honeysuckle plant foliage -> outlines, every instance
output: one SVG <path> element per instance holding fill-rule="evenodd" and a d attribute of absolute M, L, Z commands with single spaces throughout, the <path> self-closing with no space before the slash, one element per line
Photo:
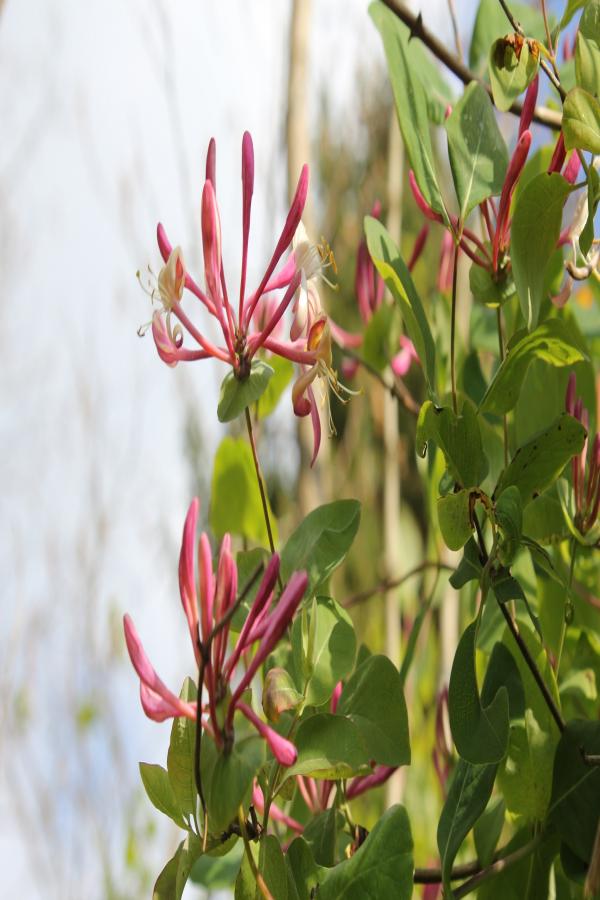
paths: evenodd
<path fill-rule="evenodd" d="M 466 58 L 446 47 L 402 1 L 372 2 L 368 13 L 382 40 L 406 158 L 406 179 L 423 225 L 406 261 L 385 225 L 378 197 L 364 221 L 364 238 L 356 249 L 356 303 L 362 327 L 354 333 L 331 319 L 322 298 L 324 282 L 336 277 L 334 256 L 326 242 L 314 243 L 300 222 L 310 183 L 306 166 L 258 288 L 246 290 L 255 159 L 249 133 L 242 140 L 242 258 L 240 291 L 235 300 L 223 266 L 214 141 L 209 146 L 201 207 L 204 289 L 159 225 L 158 242 L 164 265 L 149 292 L 158 305 L 150 323 L 159 358 L 169 366 L 211 358 L 224 369 L 217 419 L 245 426 L 224 438 L 216 454 L 208 519 L 211 534 L 197 534 L 199 502 L 192 500 L 183 528 L 178 578 L 180 598 L 191 642 L 189 674 L 179 692 L 166 686 L 148 658 L 132 620 L 125 615 L 125 635 L 145 714 L 155 721 L 173 720 L 166 765 L 139 764 L 149 800 L 182 831 L 181 843 L 156 880 L 154 898 L 179 898 L 189 877 L 206 887 L 233 884 L 236 898 L 307 898 L 511 897 L 593 897 L 600 891 L 600 605 L 598 586 L 600 459 L 597 352 L 600 341 L 597 205 L 600 198 L 600 0 L 569 0 L 555 19 L 543 1 L 481 0 Z M 347 382 L 361 369 L 384 384 L 414 417 L 414 445 L 428 501 L 430 564 L 460 597 L 460 634 L 448 683 L 438 694 L 431 762 L 440 790 L 438 817 L 422 825 L 430 807 L 396 804 L 363 823 L 361 802 L 403 766 L 410 782 L 413 710 L 404 693 L 431 597 L 411 624 L 398 660 L 371 651 L 356 630 L 332 576 L 344 562 L 361 527 L 361 505 L 348 494 L 311 511 L 284 540 L 271 507 L 260 465 L 256 428 L 284 399 L 291 379 L 293 413 L 313 417 L 315 459 L 321 443 L 320 405 L 350 401 L 333 359 Z M 437 231 L 441 249 L 436 291 L 421 296 L 412 275 Z M 437 835 L 437 860 L 415 858 L 412 833 L 416 824 Z M 455 321 L 468 310 L 471 328 L 459 337 Z M 212 319 L 223 341 L 210 338 L 201 316 Z M 413 397 L 402 380 L 411 369 L 419 391 Z"/>

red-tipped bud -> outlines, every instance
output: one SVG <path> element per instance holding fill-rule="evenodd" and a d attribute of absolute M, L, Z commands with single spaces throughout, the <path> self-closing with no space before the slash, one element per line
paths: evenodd
<path fill-rule="evenodd" d="M 577 152 L 573 151 L 571 154 L 563 173 L 564 178 L 571 184 L 574 184 L 579 174 L 581 166 L 581 161 Z"/>
<path fill-rule="evenodd" d="M 553 153 L 548 169 L 548 173 L 550 174 L 554 172 L 560 172 L 563 166 L 566 156 L 566 150 L 564 142 L 564 137 L 562 131 L 561 131 L 558 137 Z"/>
<path fill-rule="evenodd" d="M 261 736 L 265 738 L 276 760 L 284 767 L 288 767 L 294 764 L 297 758 L 297 748 L 289 741 L 280 735 L 262 721 L 247 704 L 240 702 L 236 706 L 242 713 L 255 727 Z"/>
<path fill-rule="evenodd" d="M 432 207 L 428 204 L 417 183 L 413 170 L 409 170 L 409 183 L 416 202 L 423 215 L 429 220 L 442 223 L 443 219 L 441 215 L 432 209 Z"/>
<path fill-rule="evenodd" d="M 527 89 L 521 113 L 518 136 L 521 137 L 524 131 L 530 127 L 534 115 L 538 92 L 539 82 L 539 77 L 537 74 Z"/>
<path fill-rule="evenodd" d="M 411 273 L 414 268 L 423 251 L 426 244 L 429 232 L 429 225 L 425 223 L 417 235 L 411 256 L 407 264 L 407 268 Z"/>
<path fill-rule="evenodd" d="M 210 139 L 210 140 L 207 152 L 205 174 L 205 180 L 212 182 L 213 189 L 216 194 L 216 143 L 214 137 Z"/>
<path fill-rule="evenodd" d="M 201 222 L 205 273 L 205 277 L 208 293 L 218 307 L 221 303 L 220 278 L 221 264 L 221 227 L 215 192 L 211 181 L 207 180 L 204 185 L 202 197 Z"/>
<path fill-rule="evenodd" d="M 199 509 L 199 499 L 193 498 L 187 513 L 183 531 L 179 563 L 179 584 L 181 600 L 186 617 L 197 661 L 199 663 L 199 651 L 197 646 L 198 610 L 194 568 L 195 556 L 195 542 L 196 528 Z"/>

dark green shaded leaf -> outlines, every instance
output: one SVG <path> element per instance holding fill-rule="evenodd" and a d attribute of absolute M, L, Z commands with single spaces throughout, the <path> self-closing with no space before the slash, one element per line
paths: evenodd
<path fill-rule="evenodd" d="M 456 571 L 452 574 L 449 580 L 451 585 L 454 589 L 458 590 L 470 581 L 475 580 L 479 580 L 482 572 L 482 567 L 476 542 L 474 539 L 470 539 L 465 546 L 463 556 Z"/>
<path fill-rule="evenodd" d="M 226 754 L 220 751 L 215 751 L 214 743 L 207 735 L 202 740 L 202 778 L 209 818 L 209 829 L 212 834 L 218 834 L 226 829 L 237 816 L 239 808 L 249 797 L 253 780 L 264 761 L 265 753 L 265 742 L 257 736 L 252 736 L 236 741 L 230 753 Z"/>
<path fill-rule="evenodd" d="M 421 408 L 417 424 L 416 439 L 417 454 L 425 456 L 428 441 L 433 440 L 443 453 L 447 467 L 453 479 L 461 486 L 467 488 L 478 486 L 487 473 L 487 461 L 483 451 L 481 436 L 477 415 L 469 402 L 463 404 L 461 414 L 457 416 L 450 408 L 438 408 L 430 401 L 426 401 Z"/>
<path fill-rule="evenodd" d="M 486 707 L 482 706 L 477 685 L 475 666 L 475 642 L 478 623 L 473 622 L 465 630 L 458 644 L 452 667 L 449 685 L 449 716 L 452 735 L 459 753 L 463 759 L 476 765 L 500 762 L 505 753 L 508 739 L 509 718 L 508 694 L 505 687 L 500 687 L 493 699 Z"/>
<path fill-rule="evenodd" d="M 506 270 L 501 271 L 498 282 L 489 271 L 474 263 L 469 270 L 469 280 L 470 288 L 475 300 L 492 308 L 497 308 L 513 298 L 516 292 L 514 281 L 511 274 L 507 274 Z"/>
<path fill-rule="evenodd" d="M 515 556 L 520 544 L 522 529 L 523 512 L 521 495 L 519 489 L 513 485 L 503 490 L 495 504 L 495 515 L 496 521 L 502 533 L 502 540 L 499 550 L 500 559 L 504 566 L 510 565 Z"/>
<path fill-rule="evenodd" d="M 369 759 L 366 749 L 362 744 L 359 730 L 351 720 L 345 717 L 326 713 L 319 713 L 301 722 L 294 740 L 298 753 L 297 762 L 285 772 L 290 777 L 297 774 L 308 775 L 319 778 L 336 779 L 349 777 L 368 765 Z"/>
<path fill-rule="evenodd" d="M 337 714 L 347 716 L 357 727 L 365 747 L 368 759 L 387 766 L 408 765 L 411 760 L 407 713 L 400 675 L 391 661 L 385 656 L 373 655 L 358 667 L 344 686 L 337 708 Z"/>
<path fill-rule="evenodd" d="M 244 851 L 243 842 L 236 838 L 232 848 L 225 856 L 214 856 L 210 854 L 203 854 L 195 863 L 190 874 L 190 880 L 212 890 L 223 888 L 233 887 L 241 864 Z"/>
<path fill-rule="evenodd" d="M 470 490 L 462 490 L 437 499 L 437 511 L 440 530 L 443 538 L 449 549 L 455 551 L 461 549 L 471 537 L 473 530 L 470 512 L 471 503 L 470 498 Z"/>
<path fill-rule="evenodd" d="M 338 829 L 343 823 L 343 818 L 336 808 L 332 807 L 327 810 L 316 815 L 308 823 L 303 833 L 303 837 L 310 850 L 315 863 L 321 866 L 332 867 L 335 863 L 335 857 Z"/>
<path fill-rule="evenodd" d="M 502 798 L 498 797 L 491 801 L 482 815 L 475 823 L 473 831 L 474 840 L 478 862 L 484 867 L 491 863 L 504 825 L 506 807 Z"/>
<path fill-rule="evenodd" d="M 392 900 L 411 900 L 413 889 L 413 845 L 408 816 L 402 806 L 393 806 L 384 813 L 363 844 L 350 859 L 344 860 L 327 873 L 320 886 L 319 895 L 320 900 Z"/>
<path fill-rule="evenodd" d="M 475 823 L 483 813 L 488 803 L 493 787 L 498 764 L 482 765 L 473 765 L 460 758 L 453 774 L 447 797 L 440 819 L 437 832 L 437 842 L 442 864 L 442 875 L 445 888 L 451 898 L 450 874 L 454 860 L 465 838 Z"/>
<path fill-rule="evenodd" d="M 279 900 L 288 900 L 288 885 L 286 864 L 281 847 L 277 838 L 273 835 L 265 835 L 261 837 L 258 847 L 254 844 L 250 845 L 258 870 L 262 876 L 266 885 L 273 897 Z M 239 874 L 236 881 L 234 894 L 235 900 L 262 900 L 263 895 L 257 883 L 246 854 L 244 854 Z"/>
<path fill-rule="evenodd" d="M 303 837 L 297 837 L 290 845 L 286 854 L 286 861 L 289 873 L 291 872 L 298 895 L 299 900 L 311 900 L 312 896 L 311 892 L 318 886 L 318 869 L 310 849 Z"/>
<path fill-rule="evenodd" d="M 553 484 L 560 475 L 568 461 L 575 455 L 581 452 L 586 436 L 586 432 L 581 422 L 564 412 L 555 422 L 518 449 L 512 461 L 502 475 L 496 489 L 495 494 L 505 491 L 511 484 L 519 489 L 524 506 Z"/>
<path fill-rule="evenodd" d="M 239 380 L 231 370 L 225 377 L 221 385 L 217 413 L 218 420 L 223 423 L 233 420 L 264 393 L 274 372 L 273 368 L 261 360 L 252 360 L 250 375 L 245 380 Z"/>
<path fill-rule="evenodd" d="M 600 723 L 581 720 L 573 720 L 567 723 L 556 750 L 552 785 L 551 806 L 549 816 L 567 847 L 584 862 L 589 863 L 600 814 L 600 767 L 587 765 L 582 756 L 582 748 L 589 754 L 600 755 Z"/>

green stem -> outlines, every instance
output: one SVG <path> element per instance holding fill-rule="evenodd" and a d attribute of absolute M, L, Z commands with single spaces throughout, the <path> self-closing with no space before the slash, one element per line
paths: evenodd
<path fill-rule="evenodd" d="M 500 364 L 504 361 L 505 354 L 504 349 L 504 339 L 502 322 L 501 307 L 497 306 L 497 324 L 499 348 L 499 352 Z M 505 469 L 508 465 L 509 461 L 508 432 L 508 422 L 507 415 L 503 414 L 503 421 L 504 447 L 504 461 Z"/>
<path fill-rule="evenodd" d="M 520 861 L 530 854 L 541 841 L 541 835 L 538 835 L 531 841 L 517 850 L 503 858 L 497 860 L 489 865 L 453 891 L 455 900 L 459 900 L 469 894 L 481 884 Z"/>
<path fill-rule="evenodd" d="M 577 549 L 577 543 L 574 537 L 571 540 L 571 554 L 568 584 L 568 593 L 565 599 L 559 644 L 556 661 L 556 674 L 557 680 L 559 672 L 566 634 L 567 624 L 567 612 L 572 603 L 571 598 L 571 593 Z"/>
<path fill-rule="evenodd" d="M 457 280 L 458 262 L 459 244 L 455 242 L 453 266 L 452 291 L 450 350 L 451 382 L 452 398 L 454 414 L 458 416 L 458 410 L 456 386 L 455 357 L 456 310 L 457 302 Z"/>
<path fill-rule="evenodd" d="M 271 554 L 275 554 L 275 548 L 270 520 L 268 508 L 268 504 L 266 492 L 257 452 L 254 436 L 250 412 L 248 407 L 245 408 L 245 415 L 247 428 L 255 469 L 261 500 Z M 281 592 L 283 587 L 280 575 L 278 575 L 278 584 Z"/>

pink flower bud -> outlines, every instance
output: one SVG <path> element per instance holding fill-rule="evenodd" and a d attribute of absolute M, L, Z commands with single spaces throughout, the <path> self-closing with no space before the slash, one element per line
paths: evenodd
<path fill-rule="evenodd" d="M 191 503 L 185 520 L 179 562 L 179 584 L 181 600 L 188 624 L 197 663 L 201 662 L 197 644 L 198 632 L 198 610 L 194 568 L 196 527 L 200 502 L 195 497 Z"/>
<path fill-rule="evenodd" d="M 407 265 L 408 269 L 411 273 L 414 268 L 424 249 L 429 233 L 429 225 L 424 224 L 418 234 L 414 245 L 413 250 Z M 445 234 L 450 234 L 446 232 Z"/>
<path fill-rule="evenodd" d="M 562 176 L 571 184 L 574 184 L 579 174 L 581 167 L 581 161 L 577 152 L 573 151 L 570 156 Z"/>
<path fill-rule="evenodd" d="M 560 131 L 553 153 L 548 169 L 548 173 L 560 172 L 564 163 L 566 155 L 566 150 L 564 142 L 564 137 L 562 131 Z"/>
<path fill-rule="evenodd" d="M 537 74 L 528 87 L 526 93 L 521 113 L 518 136 L 521 137 L 524 131 L 530 127 L 534 115 L 538 92 L 539 82 L 539 77 Z"/>
<path fill-rule="evenodd" d="M 425 199 L 417 183 L 413 170 L 409 170 L 409 182 L 413 195 L 418 206 L 427 219 L 437 222 L 443 222 L 443 216 L 432 209 Z"/>
<path fill-rule="evenodd" d="M 280 735 L 262 721 L 246 703 L 238 702 L 237 707 L 242 714 L 253 724 L 259 733 L 267 742 L 277 762 L 286 767 L 292 766 L 296 762 L 297 756 L 297 749 L 290 741 Z"/>
<path fill-rule="evenodd" d="M 209 142 L 206 160 L 205 176 L 205 180 L 212 182 L 213 189 L 216 195 L 216 143 L 214 137 L 212 137 Z"/>
<path fill-rule="evenodd" d="M 221 273 L 221 227 L 214 189 L 211 180 L 206 180 L 202 196 L 201 220 L 205 275 L 206 284 L 209 295 L 217 307 L 221 307 L 220 271 Z"/>
<path fill-rule="evenodd" d="M 362 794 L 371 789 L 381 785 L 387 781 L 397 769 L 399 767 L 393 767 L 377 765 L 372 774 L 364 776 L 359 776 L 353 779 L 349 785 L 346 792 L 347 799 L 350 800 Z"/>

